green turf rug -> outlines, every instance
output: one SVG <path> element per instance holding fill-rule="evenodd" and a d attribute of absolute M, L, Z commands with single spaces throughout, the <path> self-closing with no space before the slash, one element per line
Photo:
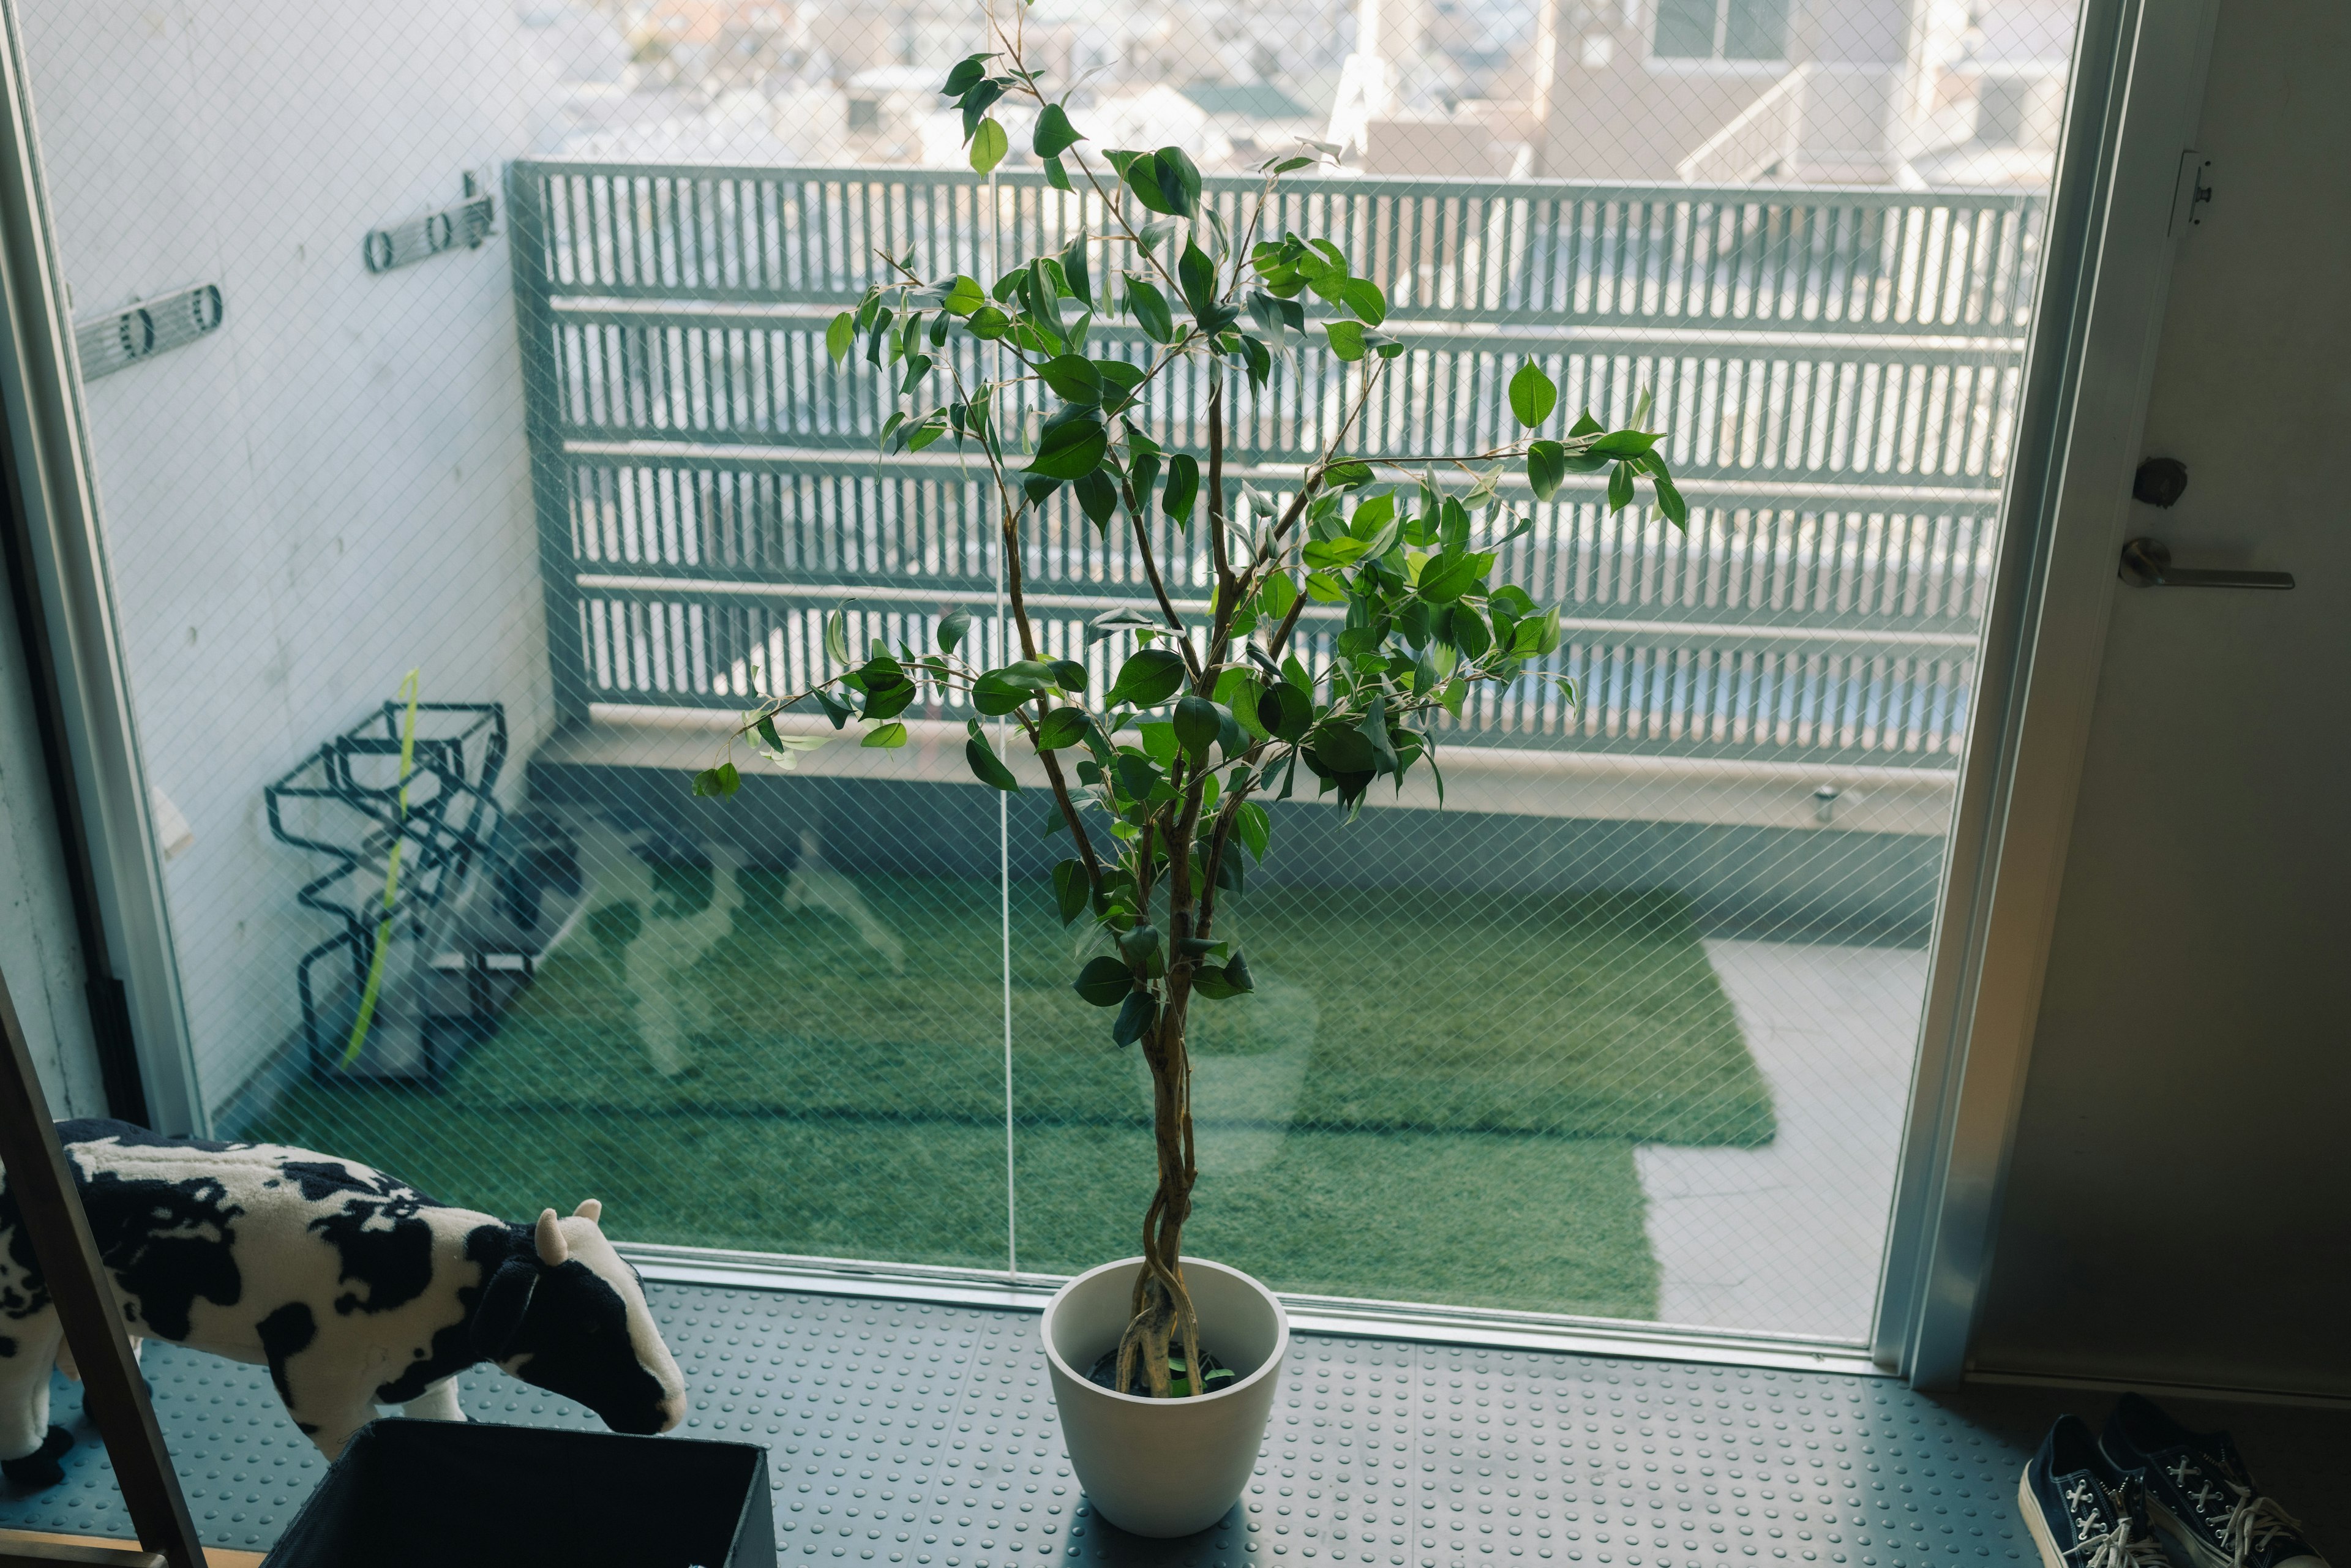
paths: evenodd
<path fill-rule="evenodd" d="M 301 1086 L 244 1134 L 297 1142 L 381 1163 L 443 1197 L 517 1215 L 598 1195 L 622 1237 L 773 1251 L 1003 1266 L 1006 1253 L 1004 946 L 995 885 L 629 865 L 600 878 L 590 906 L 492 1039 L 466 1056 L 441 1094 Z M 1753 1146 L 1772 1136 L 1771 1101 L 1681 904 L 1663 894 L 1556 897 L 1269 889 L 1250 893 L 1230 919 L 1259 983 L 1255 996 L 1198 1006 L 1196 1099 L 1203 1175 L 1187 1244 L 1291 1290 L 1638 1317 L 1654 1314 L 1656 1285 L 1631 1149 L 1639 1141 Z M 1038 889 L 1013 890 L 1010 988 L 1019 1266 L 1066 1272 L 1130 1251 L 1150 1186 L 1147 1073 L 1067 983 L 1089 949 L 1045 912 Z"/>

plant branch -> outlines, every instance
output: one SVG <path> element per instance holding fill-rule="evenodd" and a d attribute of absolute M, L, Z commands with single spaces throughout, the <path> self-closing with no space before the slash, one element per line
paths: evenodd
<path fill-rule="evenodd" d="M 1200 680 L 1203 674 L 1201 664 L 1190 642 L 1186 629 L 1165 588 L 1151 543 L 1148 523 L 1138 499 L 1130 476 L 1121 476 L 1122 498 L 1127 511 L 1131 528 L 1148 581 L 1163 614 L 1174 634 L 1173 638 L 1195 683 Z"/>

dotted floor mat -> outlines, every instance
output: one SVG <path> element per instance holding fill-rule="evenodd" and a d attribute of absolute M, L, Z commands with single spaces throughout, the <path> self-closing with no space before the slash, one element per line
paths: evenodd
<path fill-rule="evenodd" d="M 1236 1512 L 1205 1534 L 1171 1543 L 1133 1538 L 1092 1515 L 1068 1468 L 1029 1313 L 653 1282 L 648 1291 L 695 1397 L 686 1434 L 768 1446 L 781 1563 L 960 1568 L 1109 1562 L 1145 1568 L 1213 1568 L 1317 1563 L 1481 1568 L 1555 1563 L 1625 1564 L 2032 1563 L 2036 1555 L 2013 1510 L 2017 1469 L 2053 1412 L 2070 1407 L 2101 1418 L 2105 1396 L 2001 1389 L 1927 1396 L 1887 1380 L 1298 1334 L 1257 1476 Z M 193 1511 L 208 1544 L 266 1550 L 326 1468 L 280 1410 L 264 1372 L 157 1343 L 144 1363 Z M 2231 1417 L 2258 1474 L 2312 1525 L 2323 1551 L 2335 1539 L 2351 1453 L 2351 1418 L 2334 1411 L 2194 1408 L 2183 1416 Z M 103 1448 L 79 1412 L 78 1388 L 59 1382 L 54 1418 L 78 1437 L 61 1487 L 0 1494 L 0 1526 L 130 1535 Z M 593 1428 L 592 1416 L 486 1367 L 464 1379 L 464 1406 L 474 1419 Z"/>

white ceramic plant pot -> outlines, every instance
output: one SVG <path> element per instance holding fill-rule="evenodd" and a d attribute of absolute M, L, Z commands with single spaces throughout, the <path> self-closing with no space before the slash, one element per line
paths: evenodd
<path fill-rule="evenodd" d="M 1103 1353 L 1115 1347 L 1128 1320 L 1134 1285 L 1143 1260 L 1132 1258 L 1097 1268 L 1069 1281 L 1053 1296 L 1041 1319 L 1041 1333 L 1064 1440 L 1079 1481 L 1102 1517 L 1134 1534 L 1163 1538 L 1188 1535 L 1217 1523 L 1240 1497 L 1259 1458 L 1290 1336 L 1286 1314 L 1273 1295 L 1247 1274 L 1203 1259 L 1186 1258 L 1181 1266 L 1198 1313 L 1204 1347 L 1237 1375 L 1235 1382 L 1213 1395 L 1160 1400 L 1117 1393 L 1089 1381 L 1085 1374 Z"/>

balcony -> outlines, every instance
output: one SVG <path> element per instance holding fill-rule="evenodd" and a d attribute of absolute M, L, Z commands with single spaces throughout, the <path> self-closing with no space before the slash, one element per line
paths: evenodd
<path fill-rule="evenodd" d="M 1576 409 L 1621 421 L 1647 389 L 1694 511 L 1687 534 L 1573 486 L 1532 513 L 1513 569 L 1564 603 L 1566 636 L 1552 664 L 1581 701 L 1515 687 L 1440 729 L 1443 776 L 1374 802 L 1359 823 L 1294 800 L 1246 916 L 1265 990 L 1249 1021 L 1202 1045 L 1205 1201 L 1196 1244 L 1311 1296 L 1761 1332 L 1847 1346 L 1865 1335 L 1915 1039 L 1923 956 L 1982 609 L 2041 209 L 2032 194 L 1338 179 L 1289 185 L 1272 223 L 1340 239 L 1371 258 L 1412 349 L 1357 439 L 1441 456 L 1495 437 L 1508 368 L 1535 357 Z M 958 698 L 918 706 L 901 751 L 828 744 L 721 810 L 684 792 L 740 709 L 825 667 L 821 620 L 845 604 L 850 643 L 927 641 L 951 609 L 998 636 L 993 533 L 972 476 L 944 449 L 875 463 L 890 390 L 862 361 L 832 373 L 821 337 L 885 251 L 941 276 L 1100 230 L 1099 214 L 1032 178 L 916 171 L 737 169 L 547 161 L 515 163 L 505 188 L 550 708 L 517 716 L 514 768 L 485 786 L 548 873 L 525 895 L 484 872 L 469 914 L 418 923 L 414 986 L 388 990 L 376 1046 L 440 1029 L 421 1068 L 375 1071 L 343 1050 L 367 966 L 320 988 L 308 1040 L 205 1069 L 223 1130 L 356 1151 L 484 1207 L 534 1208 L 552 1170 L 593 1186 L 638 1240 L 1045 1278 L 1119 1250 L 1146 1106 L 1141 1080 L 1061 988 L 1061 937 L 1037 892 L 1055 855 L 1021 798 L 1006 819 L 963 767 Z M 1133 542 L 1099 536 L 1072 510 L 1050 517 L 1023 570 L 1049 649 L 1105 675 L 1133 645 L 1084 622 L 1146 593 Z M 1337 995 L 1322 978 L 1403 898 L 1442 917 L 1428 960 L 1452 1020 L 1430 1038 L 1383 1038 L 1381 997 Z M 1277 495 L 1325 441 L 1343 365 L 1309 349 L 1235 420 L 1234 480 Z M 536 980 L 486 976 L 493 1021 L 446 1021 L 486 920 Z M 1153 544 L 1174 596 L 1206 599 L 1205 549 L 1165 522 Z M 1249 183 L 1212 179 L 1212 200 L 1238 225 Z M 1136 352 L 1132 328 L 1103 323 L 1093 352 Z M 1306 657 L 1327 661 L 1334 622 L 1309 618 Z M 1199 388 L 1161 393 L 1179 430 Z M 1096 241 L 1098 277 L 1126 259 Z"/>

